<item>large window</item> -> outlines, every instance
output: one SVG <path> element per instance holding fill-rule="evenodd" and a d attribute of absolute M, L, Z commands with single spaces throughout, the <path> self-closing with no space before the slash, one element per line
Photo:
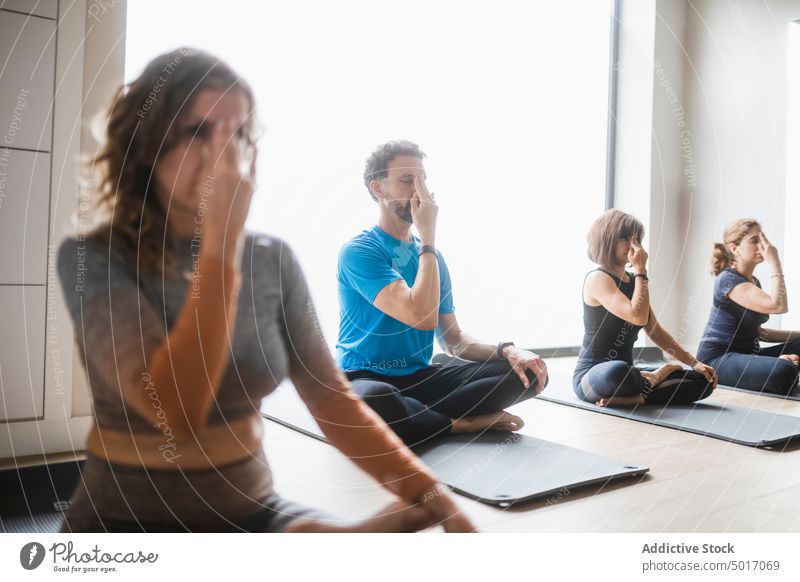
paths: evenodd
<path fill-rule="evenodd" d="M 800 258 L 800 234 L 797 229 L 796 218 L 800 209 L 800 201 L 797 194 L 800 189 L 800 171 L 797 166 L 797 161 L 800 156 L 800 21 L 796 20 L 788 23 L 786 50 L 787 54 L 786 84 L 787 92 L 786 157 L 786 174 L 784 240 L 779 248 L 784 264 L 797 265 Z M 800 329 L 800 312 L 795 308 L 786 314 L 772 317 L 780 322 L 776 327 L 787 329 Z M 800 280 L 796 269 L 787 269 L 785 282 L 789 293 L 788 298 L 790 305 L 797 305 L 793 292 L 800 284 Z"/>
<path fill-rule="evenodd" d="M 362 0 L 270 2 L 171 0 L 136 0 L 128 3 L 127 78 L 135 77 L 151 57 L 181 45 L 195 46 L 220 55 L 242 73 L 254 87 L 265 135 L 260 145 L 259 189 L 248 226 L 288 239 L 302 260 L 327 338 L 333 343 L 338 332 L 337 253 L 344 241 L 374 224 L 378 211 L 361 181 L 364 159 L 377 144 L 395 138 L 412 139 L 427 153 L 428 184 L 440 205 L 437 245 L 445 255 L 453 280 L 456 312 L 464 329 L 487 342 L 510 339 L 521 345 L 544 347 L 579 344 L 582 335 L 580 285 L 590 267 L 585 255 L 585 234 L 592 220 L 604 210 L 611 2 L 588 0 L 522 2 L 518 0 L 468 1 L 459 4 L 412 0 L 401 2 Z"/>

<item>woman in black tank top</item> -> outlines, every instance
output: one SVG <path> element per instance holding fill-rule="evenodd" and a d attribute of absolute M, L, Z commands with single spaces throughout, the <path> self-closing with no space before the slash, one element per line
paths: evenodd
<path fill-rule="evenodd" d="M 648 255 L 640 245 L 644 232 L 642 225 L 636 218 L 613 208 L 596 220 L 588 234 L 588 256 L 601 267 L 587 274 L 583 288 L 583 312 L 585 332 L 573 379 L 573 388 L 580 399 L 604 406 L 629 406 L 641 404 L 686 404 L 708 397 L 716 385 L 716 374 L 714 369 L 702 363 L 683 349 L 673 337 L 658 324 L 649 302 L 649 283 L 646 267 Z M 693 368 L 689 371 L 676 364 L 668 364 L 658 367 L 633 367 L 633 348 L 641 328 L 666 353 Z M 626 263 L 632 265 L 632 272 L 625 270 Z"/>

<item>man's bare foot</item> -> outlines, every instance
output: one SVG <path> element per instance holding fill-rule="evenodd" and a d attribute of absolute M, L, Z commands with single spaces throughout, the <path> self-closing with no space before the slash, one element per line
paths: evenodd
<path fill-rule="evenodd" d="M 644 404 L 645 398 L 643 394 L 627 397 L 614 396 L 598 400 L 596 404 L 602 407 L 619 407 L 632 406 Z"/>
<path fill-rule="evenodd" d="M 640 371 L 641 375 L 650 382 L 651 386 L 655 389 L 672 373 L 683 369 L 682 366 L 674 364 L 667 364 L 654 371 Z"/>
<path fill-rule="evenodd" d="M 489 429 L 513 431 L 519 431 L 524 425 L 524 421 L 519 417 L 505 411 L 500 412 L 451 420 L 452 427 L 450 432 L 454 434 L 461 433 L 474 433 Z"/>
<path fill-rule="evenodd" d="M 362 521 L 349 524 L 339 524 L 299 518 L 288 525 L 285 530 L 288 533 L 378 533 L 401 532 L 414 532 L 434 526 L 436 523 L 429 513 L 415 505 L 410 504 L 404 501 L 398 501 L 386 507 L 374 515 Z"/>
<path fill-rule="evenodd" d="M 800 363 L 800 358 L 798 355 L 794 354 L 784 354 L 780 356 L 778 356 L 782 359 L 784 359 L 788 361 L 797 367 Z"/>

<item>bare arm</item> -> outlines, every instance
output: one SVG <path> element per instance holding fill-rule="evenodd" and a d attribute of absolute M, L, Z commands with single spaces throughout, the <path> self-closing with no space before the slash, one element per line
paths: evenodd
<path fill-rule="evenodd" d="M 464 532 L 474 531 L 474 526 L 452 501 L 447 487 L 440 484 L 430 472 L 374 411 L 353 393 L 346 379 L 326 353 L 328 363 L 316 359 L 313 377 L 306 366 L 292 367 L 291 377 L 298 392 L 326 436 L 332 444 L 389 491 L 429 512 L 444 527 L 445 531 Z"/>
<path fill-rule="evenodd" d="M 643 326 L 647 324 L 650 311 L 648 282 L 640 277 L 636 277 L 634 292 L 631 299 L 621 292 L 611 277 L 604 272 L 596 271 L 587 278 L 584 299 L 588 305 L 599 304 L 616 316 L 634 325 Z"/>
<path fill-rule="evenodd" d="M 763 341 L 772 343 L 792 341 L 800 338 L 800 331 L 782 330 L 761 327 L 759 331 L 759 339 Z"/>
<path fill-rule="evenodd" d="M 714 368 L 698 361 L 694 355 L 688 352 L 660 325 L 651 309 L 649 315 L 649 319 L 648 323 L 645 327 L 645 331 L 654 342 L 660 348 L 670 356 L 691 367 L 694 371 L 703 375 L 708 381 L 712 385 L 712 389 L 716 388 L 718 381 L 717 373 Z"/>
<path fill-rule="evenodd" d="M 440 284 L 437 254 L 433 253 L 424 253 L 419 258 L 419 268 L 413 285 L 410 289 L 404 280 L 397 280 L 383 288 L 374 299 L 373 305 L 388 315 L 414 328 L 426 330 L 436 329 L 438 322 L 438 312 L 440 297 Z M 438 208 L 422 179 L 416 175 L 414 179 L 415 191 L 411 201 L 411 212 L 413 220 L 419 231 L 422 245 L 435 245 L 435 228 Z"/>
<path fill-rule="evenodd" d="M 759 235 L 759 248 L 765 260 L 773 269 L 771 294 L 766 292 L 752 283 L 742 283 L 734 287 L 728 295 L 731 300 L 749 310 L 764 314 L 782 314 L 788 312 L 788 303 L 784 277 L 777 249 L 771 244 L 762 231 Z"/>
<path fill-rule="evenodd" d="M 694 366 L 698 361 L 695 357 L 684 349 L 673 336 L 666 331 L 660 324 L 651 308 L 647 326 L 645 326 L 645 331 L 655 344 L 670 356 L 689 366 Z"/>
<path fill-rule="evenodd" d="M 202 277 L 201 291 L 193 294 L 190 284 L 186 301 L 174 326 L 160 347 L 152 354 L 149 365 L 142 375 L 153 386 L 174 434 L 179 438 L 195 434 L 204 428 L 229 358 L 228 338 L 232 337 L 242 276 L 238 269 L 224 267 L 221 262 L 201 257 L 198 270 Z M 121 384 L 125 399 L 144 419 L 157 424 L 159 419 L 149 393 L 141 388 L 142 382 L 140 378 Z"/>
<path fill-rule="evenodd" d="M 455 315 L 456 314 L 440 314 L 440 320 L 437 332 L 437 338 L 440 345 L 448 354 L 468 361 L 479 362 L 498 358 L 496 345 L 482 343 L 462 330 Z"/>
<path fill-rule="evenodd" d="M 386 425 L 380 417 L 352 392 L 349 383 L 327 353 L 319 352 L 312 362 L 307 361 L 302 365 L 292 365 L 290 377 L 302 399 L 319 424 L 322 431 L 332 444 L 388 489 L 409 501 L 418 501 L 424 491 L 434 486 L 437 482 L 433 476 Z"/>
<path fill-rule="evenodd" d="M 440 282 L 437 256 L 432 253 L 424 253 L 419 259 L 419 268 L 413 286 L 409 287 L 404 280 L 399 279 L 387 285 L 376 295 L 373 305 L 389 316 L 417 329 L 429 330 L 437 328 L 438 322 L 438 313 L 440 297 Z"/>
<path fill-rule="evenodd" d="M 240 268 L 244 226 L 251 200 L 255 175 L 255 159 L 251 165 L 249 175 L 240 174 L 236 141 L 229 138 L 235 131 L 235 123 L 230 119 L 214 126 L 211 142 L 204 150 L 204 165 L 198 178 L 214 177 L 215 191 L 208 204 L 208 218 L 201 231 L 201 246 L 198 267 L 197 286 L 189 285 L 184 305 L 172 329 L 161 344 L 152 354 L 149 364 L 143 374 L 154 387 L 174 434 L 179 438 L 192 435 L 204 428 L 229 358 L 229 340 L 233 335 L 241 278 Z M 155 423 L 159 421 L 149 393 L 141 388 L 141 377 L 121 383 L 124 398 L 144 418 Z"/>
<path fill-rule="evenodd" d="M 497 352 L 497 346 L 480 342 L 462 330 L 454 313 L 440 315 L 440 322 L 437 332 L 437 337 L 441 347 L 449 354 L 470 361 L 480 362 L 499 359 Z M 531 385 L 526 373 L 527 369 L 535 374 L 537 379 L 536 392 L 540 394 L 549 382 L 546 364 L 542 358 L 534 353 L 515 346 L 505 346 L 502 353 L 527 389 Z"/>
<path fill-rule="evenodd" d="M 763 314 L 782 314 L 788 312 L 788 307 L 786 297 L 786 291 L 783 276 L 773 277 L 773 283 L 772 292 L 768 293 L 758 287 L 754 284 L 749 282 L 741 283 L 735 286 L 728 295 L 731 300 L 748 310 Z"/>

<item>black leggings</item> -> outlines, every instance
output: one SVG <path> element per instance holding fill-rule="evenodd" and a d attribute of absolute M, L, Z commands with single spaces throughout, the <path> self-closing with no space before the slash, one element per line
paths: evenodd
<path fill-rule="evenodd" d="M 628 397 L 644 394 L 646 405 L 689 404 L 707 397 L 712 393 L 712 387 L 703 375 L 692 370 L 681 370 L 673 372 L 661 383 L 654 387 L 641 375 L 640 371 L 656 371 L 658 367 L 636 367 L 626 362 L 617 360 L 595 364 L 583 375 L 576 375 L 574 382 L 575 393 L 584 401 L 595 403 L 602 398 L 617 397 Z"/>
<path fill-rule="evenodd" d="M 367 371 L 346 372 L 354 390 L 374 410 L 378 413 L 406 444 L 413 446 L 421 443 L 434 436 L 449 433 L 452 419 L 498 412 L 518 402 L 535 396 L 537 381 L 535 376 L 529 371 L 530 386 L 527 390 L 506 360 L 493 360 L 483 363 L 450 363 L 445 366 L 436 364 L 406 376 L 386 376 Z"/>
<path fill-rule="evenodd" d="M 714 357 L 707 358 L 706 363 L 716 369 L 720 384 L 762 392 L 766 392 L 783 395 L 793 394 L 798 385 L 798 368 L 792 363 L 778 356 L 785 354 L 795 354 L 800 355 L 800 340 L 795 340 L 776 345 L 762 348 L 758 354 L 749 354 L 730 352 Z"/>

